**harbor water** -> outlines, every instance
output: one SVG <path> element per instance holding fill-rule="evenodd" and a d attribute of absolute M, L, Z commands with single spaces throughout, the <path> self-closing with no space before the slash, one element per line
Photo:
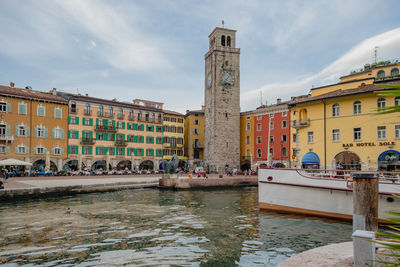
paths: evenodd
<path fill-rule="evenodd" d="M 152 189 L 130 190 L 116 192 L 85 194 L 72 196 L 52 197 L 7 203 L 2 203 L 0 207 L 0 263 L 10 266 L 33 265 L 50 266 L 170 266 L 275 266 L 289 257 L 312 248 L 339 242 L 350 241 L 352 228 L 350 224 L 316 218 L 266 212 L 258 210 L 258 188 L 241 188 L 241 189 L 174 191 Z"/>

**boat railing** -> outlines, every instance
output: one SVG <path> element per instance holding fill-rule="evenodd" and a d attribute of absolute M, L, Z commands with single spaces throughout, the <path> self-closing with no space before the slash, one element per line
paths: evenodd
<path fill-rule="evenodd" d="M 388 172 L 390 171 L 378 171 L 358 170 L 354 170 L 332 169 L 285 169 L 288 170 L 293 170 L 297 171 L 299 175 L 309 178 L 318 179 L 339 179 L 352 180 L 352 173 L 374 173 L 375 177 L 379 177 L 380 182 L 385 183 L 391 183 L 400 184 L 400 172 L 398 171 Z"/>

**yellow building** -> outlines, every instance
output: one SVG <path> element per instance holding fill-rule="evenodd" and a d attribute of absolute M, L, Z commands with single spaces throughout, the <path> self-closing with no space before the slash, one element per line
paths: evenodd
<path fill-rule="evenodd" d="M 50 168 L 54 171 L 61 170 L 67 157 L 67 135 L 68 125 L 67 121 L 68 115 L 68 104 L 64 99 L 50 93 L 39 92 L 28 87 L 24 89 L 14 87 L 14 83 L 10 83 L 10 86 L 0 86 L 0 115 L 1 119 L 0 126 L 0 153 L 1 159 L 10 158 L 14 158 L 32 163 L 32 169 L 37 170 L 44 171 L 45 167 L 46 157 L 50 160 Z"/>
<path fill-rule="evenodd" d="M 203 166 L 204 152 L 204 109 L 200 110 L 187 111 L 185 117 L 185 155 L 188 161 L 188 167 L 191 168 L 198 166 Z"/>
<path fill-rule="evenodd" d="M 249 111 L 247 112 L 242 112 L 240 119 L 240 160 L 241 158 L 240 165 L 242 170 L 247 170 L 253 168 L 254 146 L 254 111 Z"/>
<path fill-rule="evenodd" d="M 343 77 L 339 83 L 312 89 L 309 95 L 294 98 L 290 104 L 292 135 L 291 142 L 292 166 L 315 168 L 339 169 L 388 170 L 400 170 L 400 142 L 400 123 L 397 114 L 379 114 L 381 109 L 388 106 L 400 105 L 400 98 L 378 96 L 376 90 L 389 90 L 384 85 L 388 83 L 400 83 L 399 69 L 398 65 L 386 62 Z"/>
<path fill-rule="evenodd" d="M 164 118 L 163 125 L 164 129 L 163 134 L 163 148 L 164 146 L 163 155 L 163 159 L 170 159 L 175 153 L 181 161 L 185 161 L 187 159 L 184 155 L 184 123 L 185 117 L 183 114 L 176 112 L 167 110 L 163 110 L 164 112 Z"/>

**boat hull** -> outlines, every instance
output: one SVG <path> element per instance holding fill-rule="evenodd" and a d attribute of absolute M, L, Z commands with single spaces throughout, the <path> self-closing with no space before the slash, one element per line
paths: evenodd
<path fill-rule="evenodd" d="M 353 213 L 353 194 L 350 182 L 344 179 L 331 179 L 309 178 L 302 175 L 297 170 L 271 169 L 261 169 L 259 173 L 259 209 L 272 210 L 280 212 L 296 213 L 316 216 L 320 216 L 338 219 L 351 220 Z M 378 205 L 378 218 L 388 217 L 387 212 L 396 209 L 400 208 L 399 201 L 391 195 L 398 193 L 398 186 L 389 184 L 380 185 L 380 191 Z"/>

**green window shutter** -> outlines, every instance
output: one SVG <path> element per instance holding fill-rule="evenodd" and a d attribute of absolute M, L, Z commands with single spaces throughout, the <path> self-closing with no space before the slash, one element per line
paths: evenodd
<path fill-rule="evenodd" d="M 123 148 L 122 151 L 122 155 L 125 156 L 125 148 Z"/>
<path fill-rule="evenodd" d="M 71 122 L 71 116 L 68 116 L 68 124 L 72 123 Z"/>
<path fill-rule="evenodd" d="M 79 139 L 79 131 L 76 131 L 76 139 Z"/>
<path fill-rule="evenodd" d="M 122 140 L 127 140 L 125 138 L 125 134 L 122 134 Z"/>
<path fill-rule="evenodd" d="M 68 154 L 72 153 L 71 152 L 71 146 L 69 144 L 67 150 Z"/>
<path fill-rule="evenodd" d="M 134 143 L 137 143 L 138 141 L 138 136 L 134 136 L 133 139 Z"/>
<path fill-rule="evenodd" d="M 100 119 L 96 118 L 96 125 L 99 125 L 99 120 Z"/>
<path fill-rule="evenodd" d="M 125 122 L 122 122 L 122 129 L 125 129 Z"/>
<path fill-rule="evenodd" d="M 5 151 L 7 154 L 10 153 L 10 147 L 8 145 L 5 150 Z"/>
<path fill-rule="evenodd" d="M 151 131 L 154 132 L 154 125 L 151 126 Z"/>
<path fill-rule="evenodd" d="M 30 152 L 30 147 L 28 146 L 26 146 L 25 151 L 28 155 Z"/>
<path fill-rule="evenodd" d="M 26 126 L 26 136 L 28 136 L 29 138 L 30 134 L 30 127 L 28 126 Z"/>
<path fill-rule="evenodd" d="M 95 152 L 97 156 L 98 154 L 98 147 L 96 145 L 96 151 Z"/>
<path fill-rule="evenodd" d="M 112 120 L 112 126 L 115 127 L 115 120 Z"/>
<path fill-rule="evenodd" d="M 149 152 L 147 148 L 146 150 L 146 156 L 148 156 L 148 152 Z"/>
<path fill-rule="evenodd" d="M 84 116 L 82 119 L 82 125 L 85 125 L 86 118 Z"/>
<path fill-rule="evenodd" d="M 116 135 L 114 134 L 112 134 L 112 141 L 116 141 L 115 140 Z"/>
<path fill-rule="evenodd" d="M 19 136 L 19 127 L 21 126 L 15 126 L 15 135 L 18 136 Z"/>
<path fill-rule="evenodd" d="M 94 119 L 90 118 L 90 126 L 93 126 L 93 120 Z"/>
<path fill-rule="evenodd" d="M 18 147 L 16 145 L 14 148 L 14 152 L 15 154 L 19 154 L 18 151 Z"/>
<path fill-rule="evenodd" d="M 11 112 L 11 103 L 7 103 L 7 107 L 6 110 L 7 108 L 7 112 Z"/>
<path fill-rule="evenodd" d="M 108 120 L 104 119 L 103 120 L 103 124 L 104 126 L 108 126 Z"/>
<path fill-rule="evenodd" d="M 109 139 L 109 134 L 107 133 L 102 134 L 104 135 L 104 140 L 109 141 L 110 137 Z"/>
<path fill-rule="evenodd" d="M 138 130 L 138 125 L 139 124 L 135 123 L 133 125 L 133 130 Z"/>
<path fill-rule="evenodd" d="M 6 133 L 7 135 L 11 135 L 11 129 L 10 125 L 7 125 L 6 128 Z"/>
<path fill-rule="evenodd" d="M 69 130 L 68 129 L 68 134 L 67 135 L 68 139 L 69 139 L 71 135 L 71 131 Z M 70 153 L 69 151 L 68 153 Z M 36 130 L 35 131 L 36 133 Z"/>
<path fill-rule="evenodd" d="M 84 155 L 84 147 L 86 146 L 82 146 L 82 150 L 81 151 L 82 155 Z"/>
<path fill-rule="evenodd" d="M 90 138 L 93 138 L 93 133 L 94 132 L 90 131 Z"/>
<path fill-rule="evenodd" d="M 34 136 L 37 137 L 37 127 L 34 127 Z"/>
<path fill-rule="evenodd" d="M 112 155 L 115 155 L 115 147 L 113 147 L 112 150 Z"/>
<path fill-rule="evenodd" d="M 45 128 L 44 127 L 45 133 L 44 137 L 47 138 L 48 136 L 48 130 L 49 129 Z"/>
<path fill-rule="evenodd" d="M 76 125 L 79 125 L 79 117 L 76 117 Z"/>
<path fill-rule="evenodd" d="M 64 131 L 65 130 L 61 129 L 61 138 L 64 139 Z"/>
<path fill-rule="evenodd" d="M 56 137 L 55 136 L 55 130 L 56 129 L 52 128 L 52 138 Z"/>
<path fill-rule="evenodd" d="M 89 154 L 92 155 L 92 146 L 90 146 L 89 149 Z"/>

